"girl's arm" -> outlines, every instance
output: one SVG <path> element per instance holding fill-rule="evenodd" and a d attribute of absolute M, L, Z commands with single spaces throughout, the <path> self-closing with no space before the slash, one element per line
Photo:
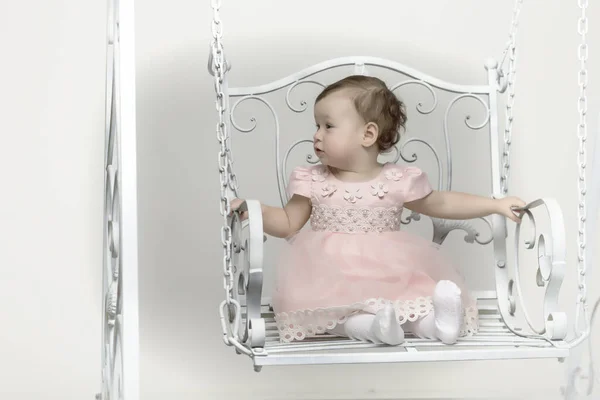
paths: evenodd
<path fill-rule="evenodd" d="M 286 238 L 291 236 L 300 230 L 306 223 L 310 217 L 311 209 L 310 199 L 306 197 L 295 194 L 283 208 L 262 205 L 263 227 L 263 231 L 269 235 L 280 238 Z M 244 200 L 238 199 L 233 199 L 230 206 L 233 210 L 237 209 Z"/>
<path fill-rule="evenodd" d="M 283 208 L 264 205 L 262 206 L 263 218 L 263 229 L 266 234 L 280 238 L 286 238 L 291 236 L 300 230 L 306 223 L 310 216 L 311 210 L 311 206 L 309 198 L 298 195 L 294 195 Z"/>
<path fill-rule="evenodd" d="M 520 222 L 520 217 L 513 212 L 512 207 L 520 207 L 525 206 L 525 202 L 517 197 L 508 197 L 500 199 L 494 199 L 460 192 L 446 191 L 437 191 L 433 190 L 430 194 L 423 198 L 405 203 L 405 207 L 413 211 L 436 218 L 451 219 L 468 219 L 486 216 L 492 214 L 500 214 L 505 216 L 516 222 Z"/>

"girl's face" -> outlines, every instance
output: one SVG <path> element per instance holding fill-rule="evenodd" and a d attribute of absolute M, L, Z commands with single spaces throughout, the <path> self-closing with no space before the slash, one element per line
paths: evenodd
<path fill-rule="evenodd" d="M 352 100 L 344 89 L 330 94 L 315 104 L 314 113 L 317 130 L 314 135 L 314 149 L 322 164 L 336 168 L 345 169 L 364 151 L 363 144 L 363 136 L 365 123 L 356 110 Z"/>

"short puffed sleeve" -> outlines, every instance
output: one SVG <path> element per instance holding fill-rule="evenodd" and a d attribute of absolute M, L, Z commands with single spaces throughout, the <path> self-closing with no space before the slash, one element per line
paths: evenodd
<path fill-rule="evenodd" d="M 404 197 L 404 202 L 409 202 L 423 198 L 432 192 L 432 188 L 430 184 L 426 173 L 416 167 L 411 166 L 405 168 L 402 172 L 404 183 L 403 193 Z"/>
<path fill-rule="evenodd" d="M 312 173 L 310 169 L 305 167 L 297 167 L 292 171 L 287 188 L 287 193 L 290 198 L 295 194 L 310 198 L 311 196 L 311 191 Z"/>

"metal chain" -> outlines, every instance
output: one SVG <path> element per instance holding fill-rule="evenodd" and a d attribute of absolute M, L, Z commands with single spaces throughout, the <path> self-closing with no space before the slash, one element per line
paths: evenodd
<path fill-rule="evenodd" d="M 220 212 L 223 217 L 223 225 L 221 228 L 221 240 L 224 251 L 223 264 L 224 287 L 226 291 L 226 300 L 228 305 L 231 304 L 233 283 L 232 262 L 232 236 L 228 218 L 231 211 L 230 201 L 227 191 L 230 181 L 230 177 L 228 171 L 230 154 L 228 151 L 228 138 L 227 125 L 225 120 L 226 104 L 226 99 L 223 86 L 226 70 L 225 72 L 224 52 L 222 42 L 222 23 L 220 19 L 219 12 L 221 4 L 221 0 L 211 0 L 211 5 L 213 9 L 213 20 L 211 25 L 213 38 L 212 44 L 213 72 L 216 96 L 216 107 L 219 120 L 216 127 L 216 132 L 220 147 L 218 155 L 218 165 L 220 181 Z"/>
<path fill-rule="evenodd" d="M 579 96 L 577 104 L 579 115 L 579 122 L 577 126 L 577 135 L 579 139 L 579 146 L 577 158 L 579 171 L 578 184 L 578 196 L 579 200 L 578 209 L 578 256 L 577 260 L 578 268 L 578 285 L 579 291 L 577 302 L 575 325 L 575 331 L 578 336 L 587 331 L 589 326 L 587 304 L 587 296 L 586 275 L 587 269 L 585 253 L 586 241 L 586 170 L 587 110 L 588 107 L 587 98 L 588 73 L 586 64 L 588 59 L 588 46 L 587 41 L 588 25 L 588 21 L 586 13 L 588 5 L 588 0 L 578 0 L 578 4 L 581 10 L 581 15 L 578 21 L 578 32 L 581 37 L 581 41 L 578 50 L 578 57 L 580 64 L 580 68 L 578 76 L 579 92 Z M 582 312 L 583 314 L 583 326 L 580 327 Z"/>
<path fill-rule="evenodd" d="M 223 218 L 223 225 L 221 229 L 221 241 L 223 248 L 222 268 L 223 272 L 223 284 L 225 291 L 225 299 L 219 308 L 224 340 L 227 345 L 232 345 L 242 352 L 250 355 L 251 351 L 240 344 L 237 330 L 241 314 L 240 305 L 233 297 L 234 282 L 233 249 L 232 231 L 229 222 L 231 206 L 228 190 L 232 190 L 237 196 L 237 178 L 233 172 L 229 133 L 226 119 L 228 102 L 226 76 L 228 68 L 226 62 L 222 40 L 223 36 L 223 28 L 219 12 L 223 0 L 211 0 L 211 6 L 213 10 L 213 20 L 211 26 L 213 39 L 211 45 L 211 73 L 214 78 L 214 84 L 216 96 L 216 108 L 218 115 L 218 122 L 216 126 L 216 133 L 219 144 L 218 163 L 220 190 L 220 212 Z"/>
<path fill-rule="evenodd" d="M 580 65 L 578 76 L 579 95 L 577 105 L 579 116 L 579 122 L 577 126 L 577 134 L 579 141 L 577 157 L 578 169 L 578 236 L 577 240 L 578 248 L 577 259 L 578 281 L 578 292 L 575 317 L 575 338 L 569 343 L 570 347 L 576 347 L 587 339 L 589 352 L 588 368 L 586 372 L 579 366 L 569 371 L 567 387 L 563 391 L 566 399 L 578 398 L 582 395 L 587 397 L 592 394 L 595 381 L 591 337 L 590 331 L 598 302 L 594 307 L 590 321 L 588 312 L 586 276 L 587 264 L 585 255 L 586 245 L 586 173 L 587 109 L 587 96 L 586 91 L 588 83 L 588 73 L 586 64 L 588 57 L 588 46 L 587 42 L 588 24 L 587 13 L 588 0 L 578 0 L 578 5 L 581 11 L 577 24 L 577 30 L 581 38 L 578 48 L 578 58 Z M 581 393 L 577 381 L 586 381 L 586 392 Z"/>
<path fill-rule="evenodd" d="M 501 76 L 505 75 L 502 70 L 507 54 L 509 57 L 509 64 L 507 77 L 508 89 L 508 96 L 506 105 L 504 137 L 504 150 L 502 156 L 502 165 L 501 188 L 502 194 L 506 195 L 508 191 L 508 182 L 510 170 L 510 149 L 512 137 L 513 121 L 513 111 L 515 94 L 516 64 L 517 57 L 516 46 L 516 38 L 519 18 L 522 6 L 524 0 L 516 0 L 513 12 L 508 42 L 499 69 Z"/>

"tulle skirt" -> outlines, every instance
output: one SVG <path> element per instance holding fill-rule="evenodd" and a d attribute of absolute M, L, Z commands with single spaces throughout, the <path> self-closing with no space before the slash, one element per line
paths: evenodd
<path fill-rule="evenodd" d="M 286 342 L 317 336 L 345 321 L 351 315 L 362 312 L 375 313 L 390 303 L 394 305 L 400 325 L 428 315 L 433 309 L 431 296 L 437 283 L 441 280 L 449 280 L 457 284 L 461 290 L 464 311 L 461 335 L 469 335 L 477 331 L 477 306 L 469 293 L 462 275 L 443 253 L 441 246 L 416 235 L 402 231 L 358 234 L 306 230 L 300 232 L 289 240 L 281 256 L 277 271 L 277 280 L 273 298 L 273 306 L 281 341 Z"/>

